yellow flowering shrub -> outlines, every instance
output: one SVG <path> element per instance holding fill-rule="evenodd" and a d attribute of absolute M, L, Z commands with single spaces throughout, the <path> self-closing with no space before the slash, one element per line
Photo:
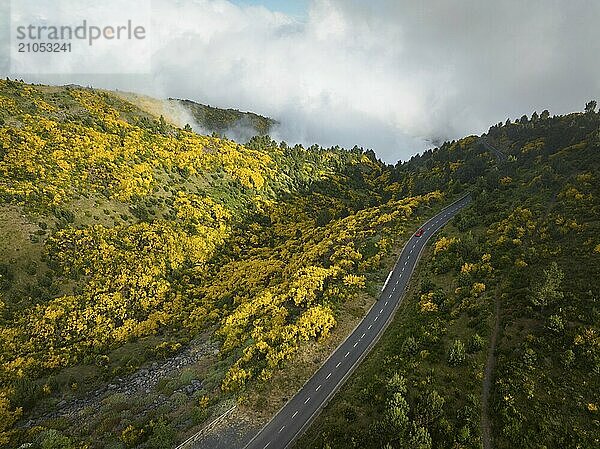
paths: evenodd
<path fill-rule="evenodd" d="M 429 292 L 429 293 L 422 294 L 420 297 L 419 305 L 421 312 L 436 312 L 438 311 L 438 307 L 433 301 L 434 294 L 433 292 Z"/>
<path fill-rule="evenodd" d="M 436 255 L 442 252 L 446 251 L 453 245 L 459 242 L 458 238 L 452 237 L 449 238 L 444 236 L 437 240 L 435 244 L 434 245 L 434 254 Z"/>

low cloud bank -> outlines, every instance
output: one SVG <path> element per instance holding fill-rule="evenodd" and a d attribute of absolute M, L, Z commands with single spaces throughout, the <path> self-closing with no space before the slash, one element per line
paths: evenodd
<path fill-rule="evenodd" d="M 485 132 L 491 123 L 545 109 L 557 114 L 582 109 L 587 99 L 600 97 L 600 43 L 597 20 L 600 15 L 600 1 L 561 2 L 508 0 L 495 2 L 469 0 L 416 2 L 408 0 L 312 0 L 305 22 L 257 6 L 237 6 L 225 0 L 153 0 L 153 72 L 146 76 L 37 77 L 38 82 L 70 82 L 137 91 L 161 97 L 187 98 L 201 103 L 253 111 L 281 121 L 275 137 L 292 143 L 372 147 L 383 160 L 395 162 L 432 146 L 431 142 Z"/>

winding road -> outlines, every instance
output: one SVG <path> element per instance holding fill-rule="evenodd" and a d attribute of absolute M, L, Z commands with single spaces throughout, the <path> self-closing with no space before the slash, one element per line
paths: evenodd
<path fill-rule="evenodd" d="M 497 158 L 500 163 L 508 161 L 508 157 L 501 151 L 496 147 L 490 143 L 486 137 L 483 137 L 478 140 L 482 143 L 482 144 L 484 148 L 492 153 Z"/>
<path fill-rule="evenodd" d="M 428 239 L 448 222 L 457 213 L 470 202 L 470 195 L 465 195 L 432 218 L 422 226 L 423 232 L 421 236 L 414 235 L 409 239 L 393 269 L 388 276 L 378 300 L 372 307 L 366 316 L 344 342 L 336 349 L 322 366 L 306 383 L 302 388 L 261 430 L 245 447 L 245 449 L 284 449 L 289 447 L 304 431 L 368 353 L 383 333 L 402 300 L 406 287 Z"/>

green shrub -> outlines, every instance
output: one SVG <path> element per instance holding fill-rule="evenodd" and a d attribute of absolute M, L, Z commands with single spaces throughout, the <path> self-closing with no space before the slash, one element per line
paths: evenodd
<path fill-rule="evenodd" d="M 419 348 L 418 344 L 416 340 L 413 336 L 410 336 L 403 342 L 402 347 L 402 353 L 406 355 L 407 356 L 413 356 L 417 354 L 419 349 Z"/>
<path fill-rule="evenodd" d="M 562 357 L 562 361 L 563 365 L 567 368 L 571 367 L 575 361 L 575 355 L 574 353 L 570 348 L 563 353 Z"/>
<path fill-rule="evenodd" d="M 453 343 L 449 350 L 448 355 L 448 364 L 451 366 L 457 366 L 463 363 L 465 359 L 465 346 L 461 340 L 457 339 Z"/>
<path fill-rule="evenodd" d="M 557 333 L 561 333 L 564 329 L 564 322 L 561 316 L 557 315 L 552 315 L 548 318 L 548 322 L 547 327 L 550 331 Z"/>
<path fill-rule="evenodd" d="M 170 401 L 177 406 L 180 406 L 184 404 L 188 401 L 188 398 L 184 393 L 180 392 L 174 392 L 170 397 Z"/>
<path fill-rule="evenodd" d="M 65 449 L 73 447 L 71 440 L 60 432 L 54 429 L 50 429 L 41 433 L 39 439 L 41 449 Z"/>
<path fill-rule="evenodd" d="M 467 351 L 470 353 L 475 353 L 481 350 L 485 347 L 485 339 L 478 334 L 476 332 L 469 340 L 467 344 Z"/>
<path fill-rule="evenodd" d="M 151 423 L 152 432 L 149 438 L 148 443 L 149 447 L 155 449 L 165 449 L 174 447 L 175 437 L 175 432 L 167 422 L 162 418 L 155 422 Z"/>

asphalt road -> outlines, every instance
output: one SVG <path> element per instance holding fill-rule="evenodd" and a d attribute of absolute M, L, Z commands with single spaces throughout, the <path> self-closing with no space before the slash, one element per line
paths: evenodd
<path fill-rule="evenodd" d="M 428 239 L 441 228 L 461 209 L 469 203 L 471 197 L 467 195 L 443 210 L 422 226 L 424 233 L 419 237 L 413 235 L 406 244 L 377 301 L 365 317 L 348 338 L 342 343 L 322 366 L 302 388 L 245 447 L 245 449 L 287 449 L 303 432 L 367 354 L 382 334 L 401 301 L 415 266 Z"/>
<path fill-rule="evenodd" d="M 479 140 L 483 143 L 484 148 L 491 152 L 495 155 L 499 162 L 505 162 L 509 159 L 508 158 L 504 153 L 497 148 L 488 142 L 487 138 L 482 138 Z"/>

